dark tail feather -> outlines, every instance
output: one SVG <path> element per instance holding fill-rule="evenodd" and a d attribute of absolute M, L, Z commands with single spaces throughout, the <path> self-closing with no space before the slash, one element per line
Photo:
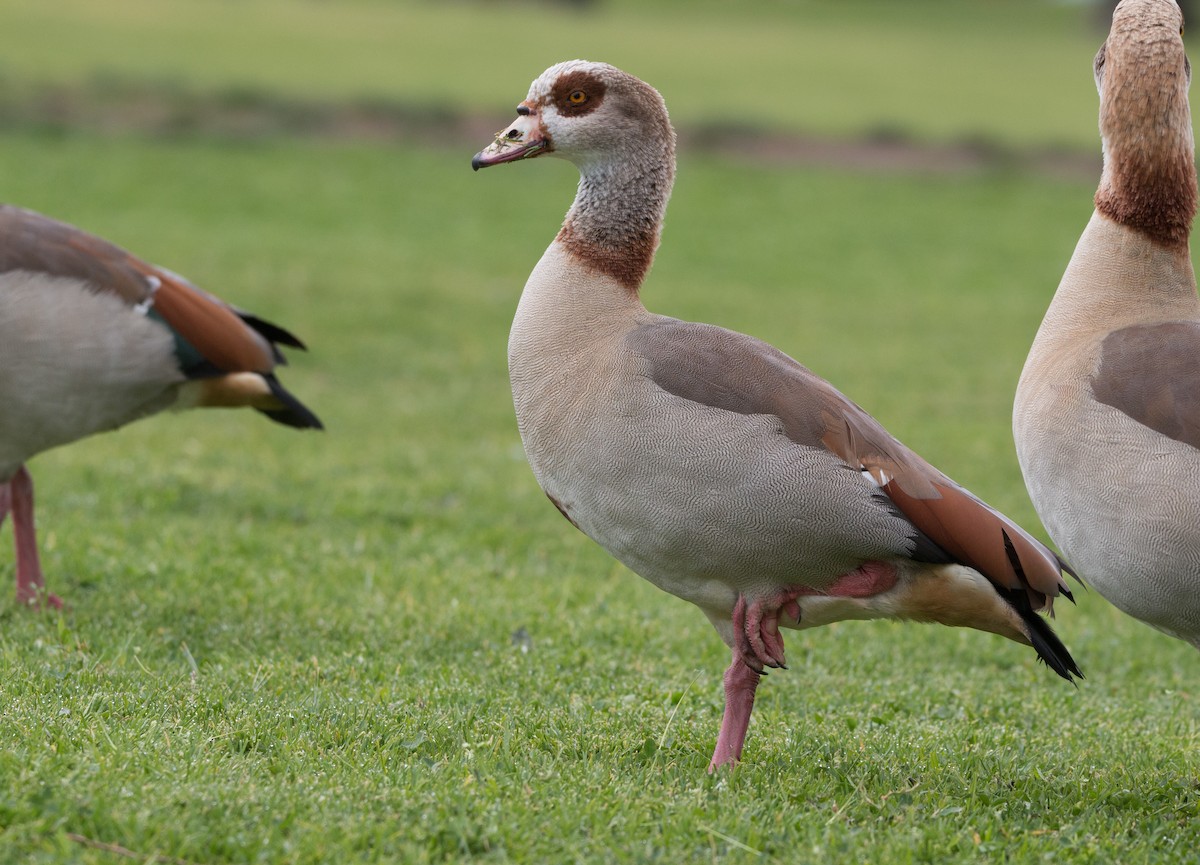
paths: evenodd
<path fill-rule="evenodd" d="M 235 308 L 234 310 L 239 318 L 268 341 L 276 363 L 283 365 L 288 364 L 286 358 L 279 349 L 277 345 L 283 345 L 302 350 L 307 350 L 306 345 L 297 337 L 286 329 L 252 314 Z"/>
<path fill-rule="evenodd" d="M 1077 582 L 1080 586 L 1086 590 L 1088 586 L 1078 575 L 1072 567 L 1060 557 L 1058 560 L 1062 571 L 1067 574 Z M 1063 592 L 1074 604 L 1074 599 L 1070 592 L 1064 589 Z"/>
<path fill-rule="evenodd" d="M 284 406 L 278 409 L 257 409 L 273 421 L 298 429 L 314 429 L 323 430 L 324 426 L 314 413 L 305 406 L 294 396 L 283 387 L 272 374 L 263 375 L 268 384 L 274 397 Z"/>
<path fill-rule="evenodd" d="M 1023 588 L 1010 590 L 1005 593 L 1006 599 L 1016 610 L 1026 625 L 1030 641 L 1042 661 L 1060 676 L 1070 682 L 1074 682 L 1073 676 L 1083 678 L 1083 674 L 1069 652 L 1053 631 L 1046 619 L 1036 613 L 1032 606 L 1031 597 L 1039 598 L 1041 606 L 1050 606 L 1050 599 L 1030 586 L 1019 556 L 1007 531 L 1002 530 L 1004 546 L 1012 568 Z M 1060 592 L 1074 604 L 1074 599 L 1064 582 L 1060 580 L 1058 588 Z M 1064 562 L 1051 552 L 1059 568 L 1074 576 Z"/>
<path fill-rule="evenodd" d="M 1006 554 L 1013 571 L 1030 596 L 1039 599 L 1039 609 L 1049 606 L 1049 615 L 1053 618 L 1052 598 L 1048 600 L 1045 595 L 1032 588 L 1027 578 L 1023 564 L 1008 532 L 1002 528 L 1002 535 Z M 1084 585 L 1072 568 L 1056 554 L 1051 551 L 1047 550 L 1048 554 L 1052 557 L 1059 571 L 1069 575 L 1082 585 Z M 1059 580 L 1058 587 L 1059 593 L 1075 605 L 1075 600 L 1064 580 Z"/>
<path fill-rule="evenodd" d="M 1083 674 L 1067 649 L 1051 628 L 1048 622 L 1030 608 L 1026 595 L 1022 592 L 1014 592 L 1009 598 L 1028 627 L 1030 640 L 1040 659 L 1056 673 L 1070 682 L 1074 682 L 1074 677 L 1083 678 Z"/>

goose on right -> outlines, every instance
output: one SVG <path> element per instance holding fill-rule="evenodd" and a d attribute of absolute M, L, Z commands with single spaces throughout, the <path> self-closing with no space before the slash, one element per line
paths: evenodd
<path fill-rule="evenodd" d="M 1033 503 L 1049 534 L 1082 578 L 1124 612 L 1200 648 L 1200 306 L 1188 242 L 1198 199 L 1193 135 L 1187 94 L 1191 73 L 1182 38 L 1183 16 L 1175 0 L 1123 0 L 1114 12 L 1110 34 L 1094 59 L 1104 160 L 1094 209 L 1036 336 L 1019 381 L 1014 406 L 1014 435 L 1021 468 Z"/>

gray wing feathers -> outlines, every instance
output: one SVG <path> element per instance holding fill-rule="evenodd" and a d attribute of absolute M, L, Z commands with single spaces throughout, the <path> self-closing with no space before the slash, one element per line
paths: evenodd
<path fill-rule="evenodd" d="M 1102 342 L 1100 366 L 1090 383 L 1096 400 L 1117 409 L 1141 424 L 1171 439 L 1200 449 L 1200 323 L 1185 321 L 1127 327 L 1110 333 Z"/>
<path fill-rule="evenodd" d="M 141 303 L 152 294 L 152 287 L 143 272 L 147 267 L 118 247 L 72 226 L 24 209 L 3 205 L 0 210 L 0 273 L 22 270 L 81 280 L 97 291 L 107 291 L 119 296 L 132 306 Z"/>
<path fill-rule="evenodd" d="M 861 474 L 859 496 L 865 491 L 872 497 L 874 513 L 859 508 L 855 513 L 862 524 L 847 527 L 859 531 L 877 531 L 886 526 L 911 559 L 934 562 L 957 561 L 977 569 L 1004 590 L 1025 592 L 1036 610 L 1064 589 L 1058 557 L 1003 515 L 970 494 L 889 434 L 876 420 L 818 376 L 777 349 L 751 337 L 713 326 L 661 319 L 633 330 L 627 338 L 630 348 L 646 359 L 647 375 L 662 389 L 683 399 L 739 414 L 771 416 L 779 420 L 782 434 L 801 447 L 819 450 L 830 455 L 829 468 L 805 494 L 836 513 L 846 485 L 833 482 L 836 467 Z"/>

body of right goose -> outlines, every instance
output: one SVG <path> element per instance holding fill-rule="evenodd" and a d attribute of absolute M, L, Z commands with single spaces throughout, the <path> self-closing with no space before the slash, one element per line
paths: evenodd
<path fill-rule="evenodd" d="M 1014 410 L 1014 434 L 1020 463 L 1033 503 L 1051 536 L 1082 577 L 1119 608 L 1157 628 L 1200 647 L 1200 457 L 1200 304 L 1188 245 L 1197 192 L 1193 137 L 1187 93 L 1191 72 L 1182 40 L 1182 15 L 1174 0 L 1125 0 L 1115 9 L 1110 35 L 1095 58 L 1094 72 L 1099 93 L 1104 166 L 1092 217 L 1079 242 L 1033 344 L 1018 386 Z"/>

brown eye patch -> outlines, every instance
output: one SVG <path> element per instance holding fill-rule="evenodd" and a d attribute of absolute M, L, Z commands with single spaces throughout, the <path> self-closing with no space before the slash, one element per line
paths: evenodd
<path fill-rule="evenodd" d="M 604 82 L 587 71 L 574 71 L 559 77 L 556 81 L 550 95 L 550 100 L 560 114 L 567 116 L 581 116 L 595 110 L 602 103 L 606 90 Z"/>

